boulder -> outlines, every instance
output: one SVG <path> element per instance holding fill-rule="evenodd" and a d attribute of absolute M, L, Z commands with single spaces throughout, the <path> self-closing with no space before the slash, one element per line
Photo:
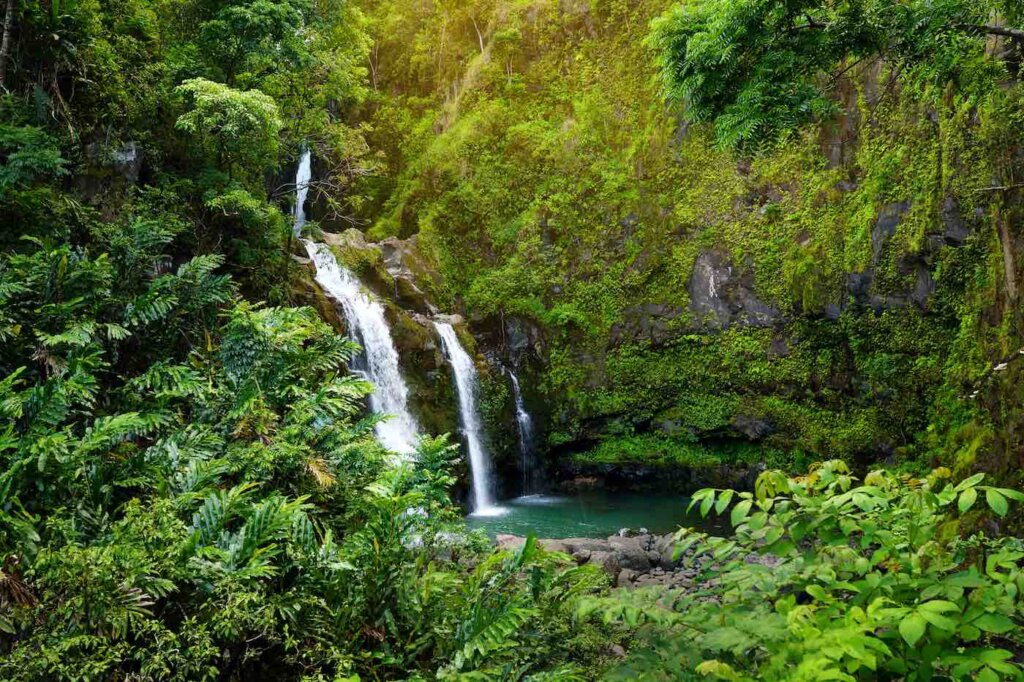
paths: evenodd
<path fill-rule="evenodd" d="M 525 540 L 523 537 L 509 534 L 498 534 L 495 538 L 495 545 L 498 550 L 514 550 L 518 549 L 524 544 Z"/>
<path fill-rule="evenodd" d="M 633 570 L 626 568 L 624 568 L 619 571 L 615 577 L 615 587 L 630 588 L 636 580 L 643 575 L 638 571 Z"/>
<path fill-rule="evenodd" d="M 612 548 L 617 564 L 621 567 L 640 572 L 650 571 L 651 563 L 646 550 L 640 546 L 639 541 L 634 537 L 614 537 L 609 539 L 609 543 Z"/>
<path fill-rule="evenodd" d="M 598 566 L 613 578 L 617 576 L 621 568 L 614 552 L 606 551 L 592 551 L 589 559 L 588 564 Z"/>

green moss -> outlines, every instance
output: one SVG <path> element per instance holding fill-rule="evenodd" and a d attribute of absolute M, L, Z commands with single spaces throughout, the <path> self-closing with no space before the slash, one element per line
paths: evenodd
<path fill-rule="evenodd" d="M 582 464 L 604 464 L 613 465 L 636 464 L 641 465 L 706 468 L 724 465 L 755 465 L 762 464 L 769 468 L 788 469 L 801 466 L 805 458 L 799 455 L 761 446 L 746 442 L 725 443 L 714 445 L 705 445 L 687 440 L 652 434 L 622 436 L 606 439 L 594 448 L 573 455 L 573 461 Z"/>

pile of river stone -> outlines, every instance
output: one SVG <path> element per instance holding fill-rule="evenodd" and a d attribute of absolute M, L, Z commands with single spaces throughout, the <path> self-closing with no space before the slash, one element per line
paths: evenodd
<path fill-rule="evenodd" d="M 542 539 L 538 541 L 546 550 L 564 553 L 572 557 L 580 565 L 587 564 L 599 566 L 611 577 L 613 586 L 630 589 L 653 586 L 659 586 L 671 589 L 688 589 L 693 587 L 697 571 L 692 559 L 686 562 L 686 556 L 675 560 L 673 556 L 675 545 L 673 534 L 655 535 L 643 532 L 636 534 L 621 530 L 619 534 L 603 539 L 575 538 L 557 539 Z M 525 538 L 513 535 L 497 535 L 496 545 L 502 549 L 514 549 L 522 545 Z"/>

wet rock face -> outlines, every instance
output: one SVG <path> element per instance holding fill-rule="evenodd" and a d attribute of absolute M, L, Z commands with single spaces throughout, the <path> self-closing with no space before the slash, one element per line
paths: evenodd
<path fill-rule="evenodd" d="M 567 493 L 598 489 L 617 490 L 672 492 L 687 494 L 706 487 L 752 490 L 756 479 L 764 469 L 763 465 L 740 464 L 693 467 L 663 466 L 640 464 L 604 464 L 582 463 L 567 459 L 559 459 L 557 468 L 553 472 L 553 489 Z M 768 421 L 754 421 L 748 424 L 748 428 L 774 429 Z"/>
<path fill-rule="evenodd" d="M 825 310 L 826 318 L 835 319 L 844 307 L 867 308 L 879 314 L 885 310 L 913 305 L 926 312 L 936 285 L 932 273 L 935 254 L 944 246 L 962 247 L 973 231 L 973 223 L 965 220 L 954 198 L 948 197 L 943 202 L 938 223 L 942 231 L 929 234 L 921 251 L 903 255 L 895 264 L 895 272 L 907 283 L 900 289 L 879 292 L 878 280 L 880 271 L 884 264 L 887 246 L 911 207 L 910 202 L 898 202 L 882 207 L 871 235 L 871 264 L 862 272 L 850 273 L 847 278 L 847 300 L 840 305 L 830 304 Z"/>
<path fill-rule="evenodd" d="M 610 333 L 610 344 L 616 346 L 632 341 L 648 340 L 657 345 L 664 343 L 675 336 L 672 322 L 684 314 L 684 309 L 666 304 L 646 303 L 626 308 L 622 313 L 622 321 L 613 326 Z"/>
<path fill-rule="evenodd" d="M 398 304 L 424 314 L 436 314 L 438 310 L 421 286 L 436 286 L 438 275 L 429 265 L 418 247 L 417 237 L 415 235 L 407 239 L 388 238 L 379 244 L 385 269 L 394 281 L 394 295 Z"/>
<path fill-rule="evenodd" d="M 726 329 L 734 325 L 760 327 L 768 327 L 780 320 L 780 313 L 775 308 L 760 300 L 754 290 L 754 284 L 749 272 L 739 274 L 728 256 L 718 251 L 703 251 L 696 260 L 688 284 L 688 291 L 690 299 L 690 310 L 694 315 L 699 326 L 705 329 Z"/>
<path fill-rule="evenodd" d="M 943 227 L 942 238 L 947 245 L 958 247 L 963 245 L 972 232 L 972 227 L 964 220 L 957 202 L 952 197 L 948 197 L 944 200 L 940 215 L 940 220 Z M 974 216 L 977 218 L 982 216 Z"/>
<path fill-rule="evenodd" d="M 899 202 L 884 206 L 881 210 L 875 226 L 872 231 L 872 267 L 876 266 L 881 258 L 882 251 L 889 239 L 894 235 L 897 228 L 910 207 L 909 202 Z"/>

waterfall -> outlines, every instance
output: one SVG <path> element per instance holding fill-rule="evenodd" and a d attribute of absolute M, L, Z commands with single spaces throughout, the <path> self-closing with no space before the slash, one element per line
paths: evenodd
<path fill-rule="evenodd" d="M 326 245 L 304 240 L 305 247 L 316 268 L 316 280 L 331 297 L 341 303 L 353 339 L 362 345 L 365 358 L 365 374 L 374 387 L 369 401 L 373 412 L 389 415 L 389 419 L 376 425 L 376 433 L 379 440 L 386 448 L 400 454 L 409 454 L 414 451 L 418 436 L 418 427 L 408 408 L 408 389 L 400 373 L 398 353 L 394 345 L 385 316 L 383 305 L 365 292 L 356 278 L 338 263 L 334 255 Z"/>
<path fill-rule="evenodd" d="M 512 384 L 519 439 L 521 461 L 522 483 L 522 495 L 528 495 L 534 493 L 536 472 L 534 462 L 533 424 L 530 416 L 526 409 L 519 381 L 514 372 L 510 368 L 506 370 Z"/>
<path fill-rule="evenodd" d="M 494 514 L 500 510 L 494 504 L 489 458 L 483 443 L 483 431 L 477 408 L 477 395 L 478 378 L 474 362 L 461 345 L 453 327 L 447 323 L 434 321 L 435 326 L 440 336 L 446 356 L 453 370 L 460 409 L 460 419 L 467 443 L 472 481 L 471 492 L 473 503 L 473 513 L 479 515 Z"/>
<path fill-rule="evenodd" d="M 294 233 L 297 237 L 301 232 L 306 222 L 306 217 L 304 207 L 307 198 L 310 180 L 311 180 L 311 150 L 303 148 L 296 174 L 295 185 L 296 183 L 296 193 L 295 204 L 293 212 L 293 225 Z"/>

